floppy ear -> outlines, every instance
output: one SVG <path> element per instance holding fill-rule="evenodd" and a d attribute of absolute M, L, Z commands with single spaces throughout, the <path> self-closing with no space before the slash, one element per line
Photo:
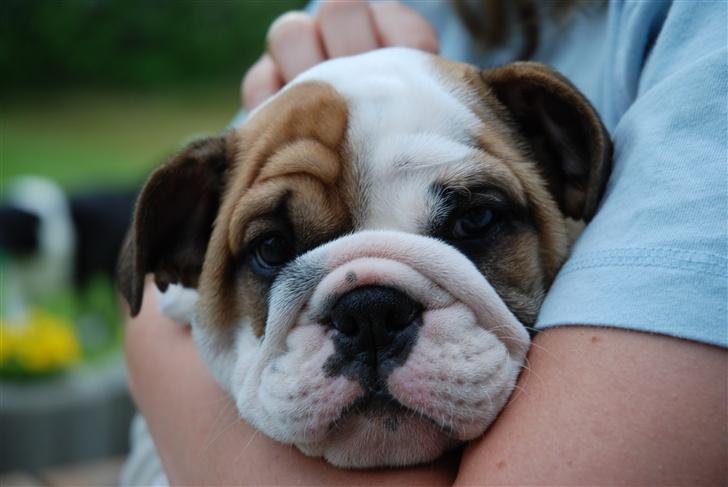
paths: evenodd
<path fill-rule="evenodd" d="M 590 220 L 594 214 L 605 187 L 611 166 L 612 147 L 609 135 L 595 110 L 584 96 L 565 78 L 547 66 L 539 63 L 521 62 L 482 72 L 481 76 L 492 93 L 507 110 L 507 115 L 515 124 L 519 132 L 523 135 L 545 176 L 550 190 L 564 215 L 577 219 Z"/>
<path fill-rule="evenodd" d="M 153 273 L 158 287 L 164 291 L 170 283 L 179 283 L 187 287 L 196 287 L 214 221 L 219 207 L 228 165 L 228 151 L 224 137 L 202 139 L 192 143 L 169 161 L 153 172 L 146 182 L 138 198 L 131 227 L 122 248 L 117 271 L 117 278 L 121 293 L 129 303 L 132 316 L 137 315 L 141 307 L 145 274 Z"/>

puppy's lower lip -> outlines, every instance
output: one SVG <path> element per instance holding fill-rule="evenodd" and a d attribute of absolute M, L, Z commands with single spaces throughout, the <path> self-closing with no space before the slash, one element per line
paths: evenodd
<path fill-rule="evenodd" d="M 387 391 L 379 389 L 371 392 L 362 399 L 362 411 L 369 415 L 390 414 L 399 412 L 403 412 L 407 409 Z"/>
<path fill-rule="evenodd" d="M 401 417 L 411 417 L 415 416 L 415 412 L 401 403 L 393 396 L 389 392 L 371 393 L 361 399 L 360 405 L 352 411 L 370 419 L 385 419 L 384 425 L 390 431 L 395 431 L 397 427 L 392 427 L 393 422 L 396 424 Z M 430 417 L 419 414 L 417 415 L 418 421 L 424 421 L 433 425 L 440 431 L 447 436 L 454 437 L 453 431 L 448 427 L 438 423 Z"/>

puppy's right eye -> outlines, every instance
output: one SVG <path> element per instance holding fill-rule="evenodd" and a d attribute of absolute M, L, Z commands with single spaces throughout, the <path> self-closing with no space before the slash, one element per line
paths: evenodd
<path fill-rule="evenodd" d="M 278 233 L 264 235 L 254 247 L 253 252 L 251 265 L 255 271 L 267 277 L 272 277 L 278 269 L 287 263 L 295 257 L 295 250 L 291 241 L 282 234 Z"/>

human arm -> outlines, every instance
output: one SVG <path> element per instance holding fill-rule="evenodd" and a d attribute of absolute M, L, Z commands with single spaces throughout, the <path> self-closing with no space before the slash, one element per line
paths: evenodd
<path fill-rule="evenodd" d="M 486 435 L 466 448 L 457 481 L 461 484 L 533 485 L 721 485 L 728 474 L 728 426 L 727 400 L 728 352 L 719 348 L 669 337 L 609 328 L 583 327 L 547 329 L 537 337 L 513 400 Z"/>

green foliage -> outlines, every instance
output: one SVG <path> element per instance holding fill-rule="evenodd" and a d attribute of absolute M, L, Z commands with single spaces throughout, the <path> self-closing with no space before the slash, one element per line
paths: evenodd
<path fill-rule="evenodd" d="M 7 88 L 24 91 L 46 88 L 99 86 L 153 88 L 181 80 L 192 81 L 238 78 L 263 50 L 266 31 L 272 20 L 282 12 L 303 7 L 304 0 L 274 0 L 238 1 L 208 0 L 1 0 L 0 5 L 0 70 L 4 96 L 8 93 Z"/>
<path fill-rule="evenodd" d="M 197 136 L 219 133 L 238 110 L 240 103 L 238 86 L 239 78 L 221 83 L 173 86 L 162 90 L 125 91 L 89 90 L 28 96 L 5 102 L 0 109 L 0 194 L 6 181 L 23 174 L 35 174 L 49 177 L 70 190 L 98 185 L 109 186 L 138 186 L 149 172 L 188 141 Z"/>

